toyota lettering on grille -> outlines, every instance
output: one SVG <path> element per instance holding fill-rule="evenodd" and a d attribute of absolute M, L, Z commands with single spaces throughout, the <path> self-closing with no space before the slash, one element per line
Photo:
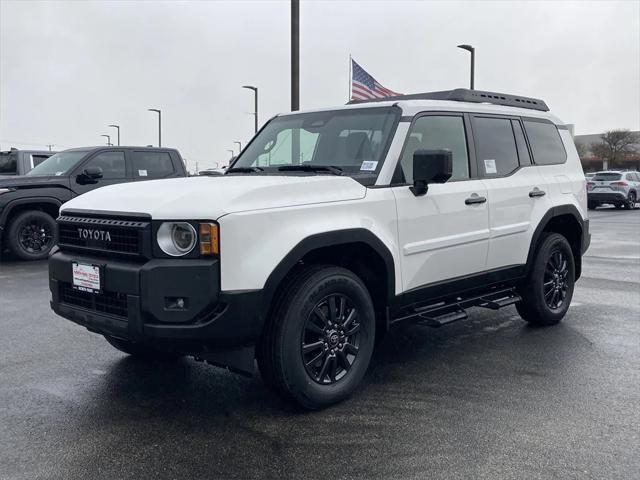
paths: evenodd
<path fill-rule="evenodd" d="M 110 232 L 105 230 L 97 230 L 91 229 L 77 228 L 78 232 L 79 238 L 84 239 L 90 239 L 95 240 L 106 241 L 111 242 Z"/>

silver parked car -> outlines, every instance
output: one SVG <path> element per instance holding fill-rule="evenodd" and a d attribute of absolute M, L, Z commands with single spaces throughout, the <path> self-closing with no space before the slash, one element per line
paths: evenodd
<path fill-rule="evenodd" d="M 587 183 L 588 208 L 593 209 L 603 204 L 611 204 L 618 208 L 623 208 L 630 209 L 634 208 L 640 191 L 640 173 L 633 171 L 602 171 L 596 173 L 594 177 Z"/>

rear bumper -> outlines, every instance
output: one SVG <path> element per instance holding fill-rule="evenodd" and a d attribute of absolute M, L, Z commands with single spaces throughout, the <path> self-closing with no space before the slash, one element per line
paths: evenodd
<path fill-rule="evenodd" d="M 588 202 L 604 203 L 622 203 L 627 201 L 627 195 L 623 192 L 615 192 L 587 192 Z"/>
<path fill-rule="evenodd" d="M 139 262 L 99 258 L 56 250 L 49 257 L 49 284 L 52 296 L 51 308 L 59 315 L 97 333 L 153 345 L 158 348 L 176 351 L 208 359 L 209 354 L 231 351 L 253 346 L 260 333 L 264 319 L 260 308 L 261 290 L 237 293 L 220 292 L 219 260 L 215 259 L 155 259 Z M 100 265 L 102 272 L 102 293 L 94 294 L 72 290 L 72 262 Z M 177 298 L 184 298 L 184 309 L 171 308 L 171 302 Z M 232 366 L 219 357 L 214 363 Z"/>

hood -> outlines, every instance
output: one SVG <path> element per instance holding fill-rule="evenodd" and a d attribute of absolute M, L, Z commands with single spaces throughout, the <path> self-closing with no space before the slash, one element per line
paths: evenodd
<path fill-rule="evenodd" d="M 69 184 L 69 178 L 65 176 L 27 176 L 23 175 L 21 176 L 0 176 L 0 188 L 31 188 L 45 186 L 63 186 L 68 188 Z"/>
<path fill-rule="evenodd" d="M 254 175 L 243 175 L 206 176 L 137 182 L 104 187 L 91 191 L 64 204 L 62 210 L 73 209 L 150 214 L 153 219 L 179 220 L 184 219 L 210 219 L 215 220 L 226 214 L 245 211 L 360 199 L 365 196 L 366 188 L 350 177 L 320 175 L 308 176 L 304 175 L 286 176 Z"/>

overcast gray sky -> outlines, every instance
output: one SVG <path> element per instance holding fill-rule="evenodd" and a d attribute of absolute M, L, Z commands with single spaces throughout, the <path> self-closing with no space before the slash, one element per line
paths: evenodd
<path fill-rule="evenodd" d="M 41 147 L 51 142 L 58 149 L 104 143 L 100 134 L 116 134 L 107 124 L 122 125 L 122 144 L 145 145 L 157 142 L 156 116 L 145 109 L 163 109 L 163 145 L 179 148 L 192 169 L 197 160 L 201 168 L 227 162 L 234 140 L 248 141 L 253 133 L 253 95 L 240 85 L 253 84 L 260 88 L 260 122 L 290 108 L 289 27 L 289 1 L 129 2 L 0 1 L 0 147 Z M 476 47 L 476 88 L 543 98 L 563 121 L 576 124 L 576 134 L 595 133 L 614 128 L 640 129 L 640 1 L 555 2 L 308 1 L 301 1 L 301 108 L 343 104 L 347 99 L 349 54 L 383 85 L 398 92 L 411 93 L 467 86 L 469 56 L 455 45 L 468 42 Z"/>

